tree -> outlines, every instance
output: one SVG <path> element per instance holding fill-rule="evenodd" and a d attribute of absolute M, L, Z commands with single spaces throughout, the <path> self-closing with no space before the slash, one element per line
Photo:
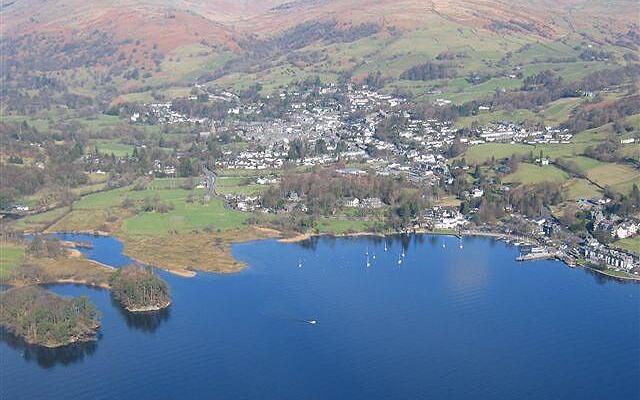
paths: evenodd
<path fill-rule="evenodd" d="M 323 155 L 327 153 L 327 145 L 325 140 L 321 138 L 316 141 L 315 145 L 314 150 L 315 155 Z"/>
<path fill-rule="evenodd" d="M 295 138 L 290 144 L 287 156 L 288 160 L 296 160 L 303 159 L 307 156 L 308 146 L 304 140 L 300 138 Z"/>
<path fill-rule="evenodd" d="M 181 177 L 190 177 L 195 175 L 196 173 L 192 160 L 186 157 L 181 159 L 179 166 L 178 172 Z"/>
<path fill-rule="evenodd" d="M 640 191 L 637 184 L 635 183 L 634 183 L 631 191 L 629 197 L 632 203 L 636 208 L 640 208 Z"/>

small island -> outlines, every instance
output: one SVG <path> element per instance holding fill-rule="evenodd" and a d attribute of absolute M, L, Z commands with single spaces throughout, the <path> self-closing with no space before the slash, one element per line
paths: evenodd
<path fill-rule="evenodd" d="M 0 326 L 7 331 L 25 341 L 26 343 L 51 348 L 95 340 L 97 331 L 100 325 L 99 314 L 97 310 L 87 297 L 67 298 L 56 295 L 34 286 L 11 288 L 0 295 Z"/>
<path fill-rule="evenodd" d="M 130 265 L 119 269 L 114 272 L 110 280 L 110 284 L 113 296 L 127 311 L 134 312 L 144 312 L 160 310 L 170 305 L 170 301 L 168 287 L 164 281 L 154 274 L 151 268 L 134 265 Z"/>

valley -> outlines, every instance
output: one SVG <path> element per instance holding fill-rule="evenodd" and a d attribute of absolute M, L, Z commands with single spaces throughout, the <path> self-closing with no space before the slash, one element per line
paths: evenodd
<path fill-rule="evenodd" d="M 637 348 L 640 254 L 640 5 L 635 0 L 210 0 L 12 0 L 0 5 L 0 299 L 9 306 L 0 309 L 0 397 L 15 398 L 325 398 L 613 398 L 637 398 Z"/>

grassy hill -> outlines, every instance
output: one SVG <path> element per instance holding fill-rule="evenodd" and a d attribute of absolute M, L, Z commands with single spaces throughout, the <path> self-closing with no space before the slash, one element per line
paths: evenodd
<path fill-rule="evenodd" d="M 57 1 L 28 0 L 8 3 L 0 9 L 3 19 L 3 52 L 11 65 L 29 66 L 32 73 L 52 74 L 73 93 L 92 97 L 108 89 L 110 100 L 147 99 L 152 90 L 168 93 L 189 86 L 197 78 L 208 80 L 220 86 L 239 88 L 258 81 L 269 92 L 305 77 L 318 75 L 329 81 L 345 75 L 360 79 L 373 72 L 382 71 L 385 90 L 404 90 L 420 98 L 444 97 L 457 102 L 483 97 L 496 91 L 518 86 L 521 82 L 507 77 L 517 68 L 525 77 L 550 67 L 567 79 L 577 79 L 596 69 L 605 67 L 607 62 L 576 62 L 587 47 L 609 52 L 618 59 L 633 50 L 625 45 L 634 38 L 628 34 L 637 29 L 633 15 L 638 15 L 639 5 L 633 1 L 536 0 L 524 3 L 516 0 L 432 1 L 404 0 L 352 0 L 312 1 L 263 0 L 251 2 L 220 0 L 206 2 L 142 0 L 97 1 L 89 3 L 72 0 Z M 434 59 L 445 53 L 459 56 L 452 61 L 459 79 L 444 81 L 410 81 L 399 78 L 408 68 Z M 557 104 L 546 112 L 560 119 L 571 105 Z M 479 83 L 466 80 L 475 74 L 489 79 Z M 113 97 L 114 87 L 120 97 Z"/>

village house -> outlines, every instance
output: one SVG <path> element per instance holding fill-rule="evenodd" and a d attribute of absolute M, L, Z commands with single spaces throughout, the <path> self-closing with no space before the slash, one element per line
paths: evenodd
<path fill-rule="evenodd" d="M 613 231 L 612 235 L 620 239 L 624 239 L 636 235 L 638 231 L 638 224 L 634 222 L 625 222 L 617 226 Z"/>
<path fill-rule="evenodd" d="M 359 199 L 356 197 L 352 198 L 350 198 L 344 199 L 344 203 L 345 207 L 355 208 L 360 206 L 360 199 Z"/>
<path fill-rule="evenodd" d="M 543 166 L 548 165 L 550 164 L 550 160 L 547 158 L 537 158 L 535 161 L 536 164 L 539 164 Z"/>
<path fill-rule="evenodd" d="M 377 209 L 383 207 L 384 205 L 380 198 L 376 197 L 370 197 L 362 200 L 360 205 L 362 208 Z"/>
<path fill-rule="evenodd" d="M 465 226 L 468 222 L 461 213 L 457 213 L 452 215 L 444 217 L 434 222 L 434 229 L 449 230 L 454 230 Z"/>
<path fill-rule="evenodd" d="M 24 205 L 17 204 L 12 207 L 12 211 L 16 213 L 22 213 L 27 212 L 31 209 L 29 208 L 31 207 Z"/>

